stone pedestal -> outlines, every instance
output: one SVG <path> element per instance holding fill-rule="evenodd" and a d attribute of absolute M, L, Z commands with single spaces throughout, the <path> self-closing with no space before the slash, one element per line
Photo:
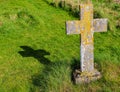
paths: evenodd
<path fill-rule="evenodd" d="M 100 72 L 99 72 L 96 70 L 95 70 L 91 72 L 82 72 L 79 70 L 75 70 L 75 72 L 73 74 L 75 84 L 91 83 L 89 82 L 93 81 L 97 80 L 101 78 L 101 76 Z"/>

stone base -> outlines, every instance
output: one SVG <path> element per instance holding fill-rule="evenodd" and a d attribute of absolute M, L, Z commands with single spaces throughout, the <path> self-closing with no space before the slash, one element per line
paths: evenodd
<path fill-rule="evenodd" d="M 96 70 L 95 70 L 91 72 L 82 72 L 79 70 L 75 70 L 75 72 L 73 74 L 75 84 L 89 83 L 92 81 L 93 81 L 97 80 L 101 78 L 101 76 L 100 72 L 99 72 Z"/>

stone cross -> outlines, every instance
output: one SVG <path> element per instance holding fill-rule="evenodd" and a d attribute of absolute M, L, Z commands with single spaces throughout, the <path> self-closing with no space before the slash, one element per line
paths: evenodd
<path fill-rule="evenodd" d="M 106 32 L 107 30 L 107 19 L 93 19 L 93 7 L 92 3 L 87 3 L 85 4 L 80 4 L 80 13 L 81 11 L 80 18 L 80 22 L 79 20 L 71 21 L 67 21 L 66 24 L 67 34 L 81 34 L 81 59 L 80 63 L 81 67 L 81 72 L 93 72 L 94 70 L 94 44 L 93 40 L 94 40 L 93 36 L 94 32 Z"/>

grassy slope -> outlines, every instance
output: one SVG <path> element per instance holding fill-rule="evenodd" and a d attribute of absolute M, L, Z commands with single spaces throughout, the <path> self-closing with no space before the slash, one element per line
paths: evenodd
<path fill-rule="evenodd" d="M 65 33 L 65 20 L 73 20 L 77 18 L 75 18 L 67 12 L 58 8 L 49 5 L 43 0 L 19 0 L 21 1 L 15 0 L 0 0 L 0 20 L 2 24 L 0 27 L 0 50 L 1 48 L 0 57 L 0 92 L 40 92 L 38 91 L 47 92 L 79 92 L 84 91 L 88 92 L 88 90 L 95 91 L 101 91 L 110 92 L 114 91 L 118 92 L 120 88 L 120 71 L 119 73 L 120 65 L 119 61 L 120 59 L 120 44 L 119 46 L 120 34 L 119 29 L 112 28 L 106 33 L 95 33 L 95 61 L 98 65 L 98 69 L 102 72 L 103 78 L 97 82 L 94 82 L 88 85 L 82 85 L 78 86 L 74 85 L 71 81 L 71 73 L 72 69 L 71 66 L 78 64 L 79 60 L 79 35 L 75 35 L 67 36 Z M 108 16 L 109 19 L 112 19 L 113 17 Z M 95 3 L 99 5 L 99 3 Z M 96 8 L 97 10 L 97 5 Z"/>

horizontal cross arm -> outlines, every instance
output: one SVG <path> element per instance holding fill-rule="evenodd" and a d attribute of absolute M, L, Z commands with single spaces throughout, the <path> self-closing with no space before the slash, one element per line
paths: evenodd
<path fill-rule="evenodd" d="M 106 32 L 107 30 L 107 19 L 94 19 L 93 22 L 94 32 Z"/>
<path fill-rule="evenodd" d="M 66 24 L 66 28 L 67 34 L 80 34 L 80 21 L 67 21 Z"/>

